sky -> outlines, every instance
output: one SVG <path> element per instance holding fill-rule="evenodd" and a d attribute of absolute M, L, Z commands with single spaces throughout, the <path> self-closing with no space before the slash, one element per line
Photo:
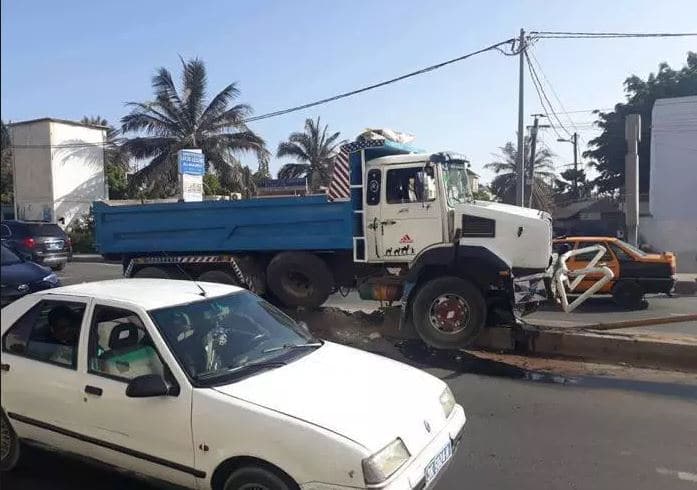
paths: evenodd
<path fill-rule="evenodd" d="M 406 73 L 516 36 L 521 29 L 542 31 L 625 32 L 692 32 L 697 30 L 697 3 L 693 0 L 658 2 L 654 0 L 610 1 L 540 1 L 387 0 L 205 1 L 160 0 L 104 2 L 89 0 L 2 0 L 1 30 L 0 111 L 4 122 L 49 117 L 79 120 L 83 115 L 101 115 L 114 125 L 128 112 L 124 102 L 151 100 L 150 80 L 156 68 L 163 66 L 179 76 L 180 57 L 204 59 L 208 70 L 208 94 L 214 94 L 234 80 L 241 91 L 240 102 L 249 103 L 257 115 L 309 102 Z M 318 116 L 345 139 L 352 139 L 365 128 L 386 127 L 415 134 L 414 146 L 431 151 L 451 150 L 466 154 L 485 182 L 493 177 L 482 165 L 494 160 L 499 147 L 516 138 L 518 106 L 518 58 L 491 51 L 435 71 L 373 91 L 311 109 L 250 124 L 266 141 L 272 153 L 291 132 L 302 130 L 305 118 Z M 587 40 L 583 39 L 541 39 L 531 48 L 548 82 L 547 91 L 556 111 L 585 111 L 610 107 L 624 99 L 623 80 L 632 73 L 644 78 L 664 61 L 677 69 L 684 65 L 688 50 L 697 51 L 697 38 Z M 578 127 L 582 147 L 598 133 L 589 124 L 595 119 L 589 111 L 559 116 L 571 133 Z M 572 160 L 572 145 L 558 142 L 552 129 L 541 130 L 541 138 L 555 153 L 558 172 Z M 532 124 L 531 114 L 543 112 L 526 69 L 525 82 L 525 124 Z M 273 159 L 270 167 L 274 174 L 285 160 Z M 253 156 L 242 157 L 243 162 L 256 166 Z"/>

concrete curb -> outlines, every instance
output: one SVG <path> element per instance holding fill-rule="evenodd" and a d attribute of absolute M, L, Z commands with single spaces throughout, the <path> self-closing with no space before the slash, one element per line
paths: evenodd
<path fill-rule="evenodd" d="M 86 263 L 101 263 L 105 262 L 104 258 L 98 254 L 73 254 L 69 262 Z"/>

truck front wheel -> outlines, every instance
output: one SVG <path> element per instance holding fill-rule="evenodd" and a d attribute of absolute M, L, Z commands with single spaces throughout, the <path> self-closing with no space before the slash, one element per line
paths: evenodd
<path fill-rule="evenodd" d="M 462 278 L 449 276 L 437 278 L 429 281 L 418 290 L 413 302 L 413 317 L 416 330 L 420 337 L 428 344 L 437 348 L 450 349 L 463 348 L 471 345 L 478 335 L 486 319 L 486 303 L 480 290 L 470 282 Z"/>
<path fill-rule="evenodd" d="M 282 252 L 275 256 L 268 265 L 266 275 L 268 288 L 283 304 L 289 307 L 301 306 L 306 307 L 317 307 L 324 303 L 332 291 L 334 282 L 331 271 L 325 262 L 315 255 L 305 252 Z"/>

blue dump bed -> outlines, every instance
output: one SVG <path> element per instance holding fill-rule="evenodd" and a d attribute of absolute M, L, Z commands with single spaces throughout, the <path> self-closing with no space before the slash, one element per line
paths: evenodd
<path fill-rule="evenodd" d="M 105 202 L 95 202 L 93 208 L 95 223 L 95 243 L 100 254 L 188 253 L 298 250 L 352 250 L 353 222 L 351 201 L 329 202 L 324 195 L 301 197 L 262 198 L 245 200 L 112 205 Z"/>

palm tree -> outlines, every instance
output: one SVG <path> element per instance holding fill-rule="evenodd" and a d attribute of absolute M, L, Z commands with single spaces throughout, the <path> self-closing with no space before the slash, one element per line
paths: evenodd
<path fill-rule="evenodd" d="M 491 169 L 497 174 L 490 186 L 493 193 L 505 203 L 514 203 L 516 191 L 517 161 L 518 152 L 516 146 L 512 142 L 508 142 L 500 149 L 501 153 L 496 156 L 497 160 L 485 165 L 485 168 Z M 552 206 L 552 192 L 550 183 L 554 176 L 552 159 L 554 155 L 548 148 L 538 142 L 533 165 L 533 174 L 532 193 L 528 189 L 528 194 L 531 198 L 529 202 L 532 207 L 545 210 L 550 210 Z M 524 161 L 528 167 L 530 159 L 530 138 L 526 136 L 524 140 Z"/>
<path fill-rule="evenodd" d="M 231 105 L 238 97 L 240 93 L 234 82 L 206 102 L 206 89 L 207 81 L 205 64 L 197 58 L 188 61 L 181 59 L 183 73 L 180 88 L 176 86 L 169 71 L 160 67 L 151 81 L 155 96 L 154 101 L 142 103 L 132 102 L 126 104 L 134 109 L 121 119 L 123 134 L 135 133 L 134 137 L 125 140 L 124 145 L 135 159 L 151 159 L 146 166 L 133 175 L 133 183 L 138 186 L 147 186 L 152 190 L 157 186 L 161 195 L 175 194 L 177 178 L 177 150 L 191 148 L 202 149 L 206 159 L 207 171 L 214 171 L 223 185 L 230 191 L 249 193 L 254 183 L 248 168 L 242 166 L 236 157 L 239 153 L 251 151 L 260 159 L 268 157 L 264 140 L 246 126 L 245 119 L 252 114 L 251 106 L 244 104 Z"/>
<path fill-rule="evenodd" d="M 278 178 L 296 178 L 305 177 L 309 179 L 311 191 L 316 192 L 321 186 L 329 183 L 332 165 L 332 160 L 336 153 L 340 133 L 336 132 L 327 137 L 328 125 L 320 130 L 320 117 L 315 121 L 309 118 L 305 120 L 304 132 L 295 132 L 290 135 L 287 141 L 280 143 L 277 150 L 277 157 L 294 157 L 298 162 L 285 164 L 278 172 Z"/>

